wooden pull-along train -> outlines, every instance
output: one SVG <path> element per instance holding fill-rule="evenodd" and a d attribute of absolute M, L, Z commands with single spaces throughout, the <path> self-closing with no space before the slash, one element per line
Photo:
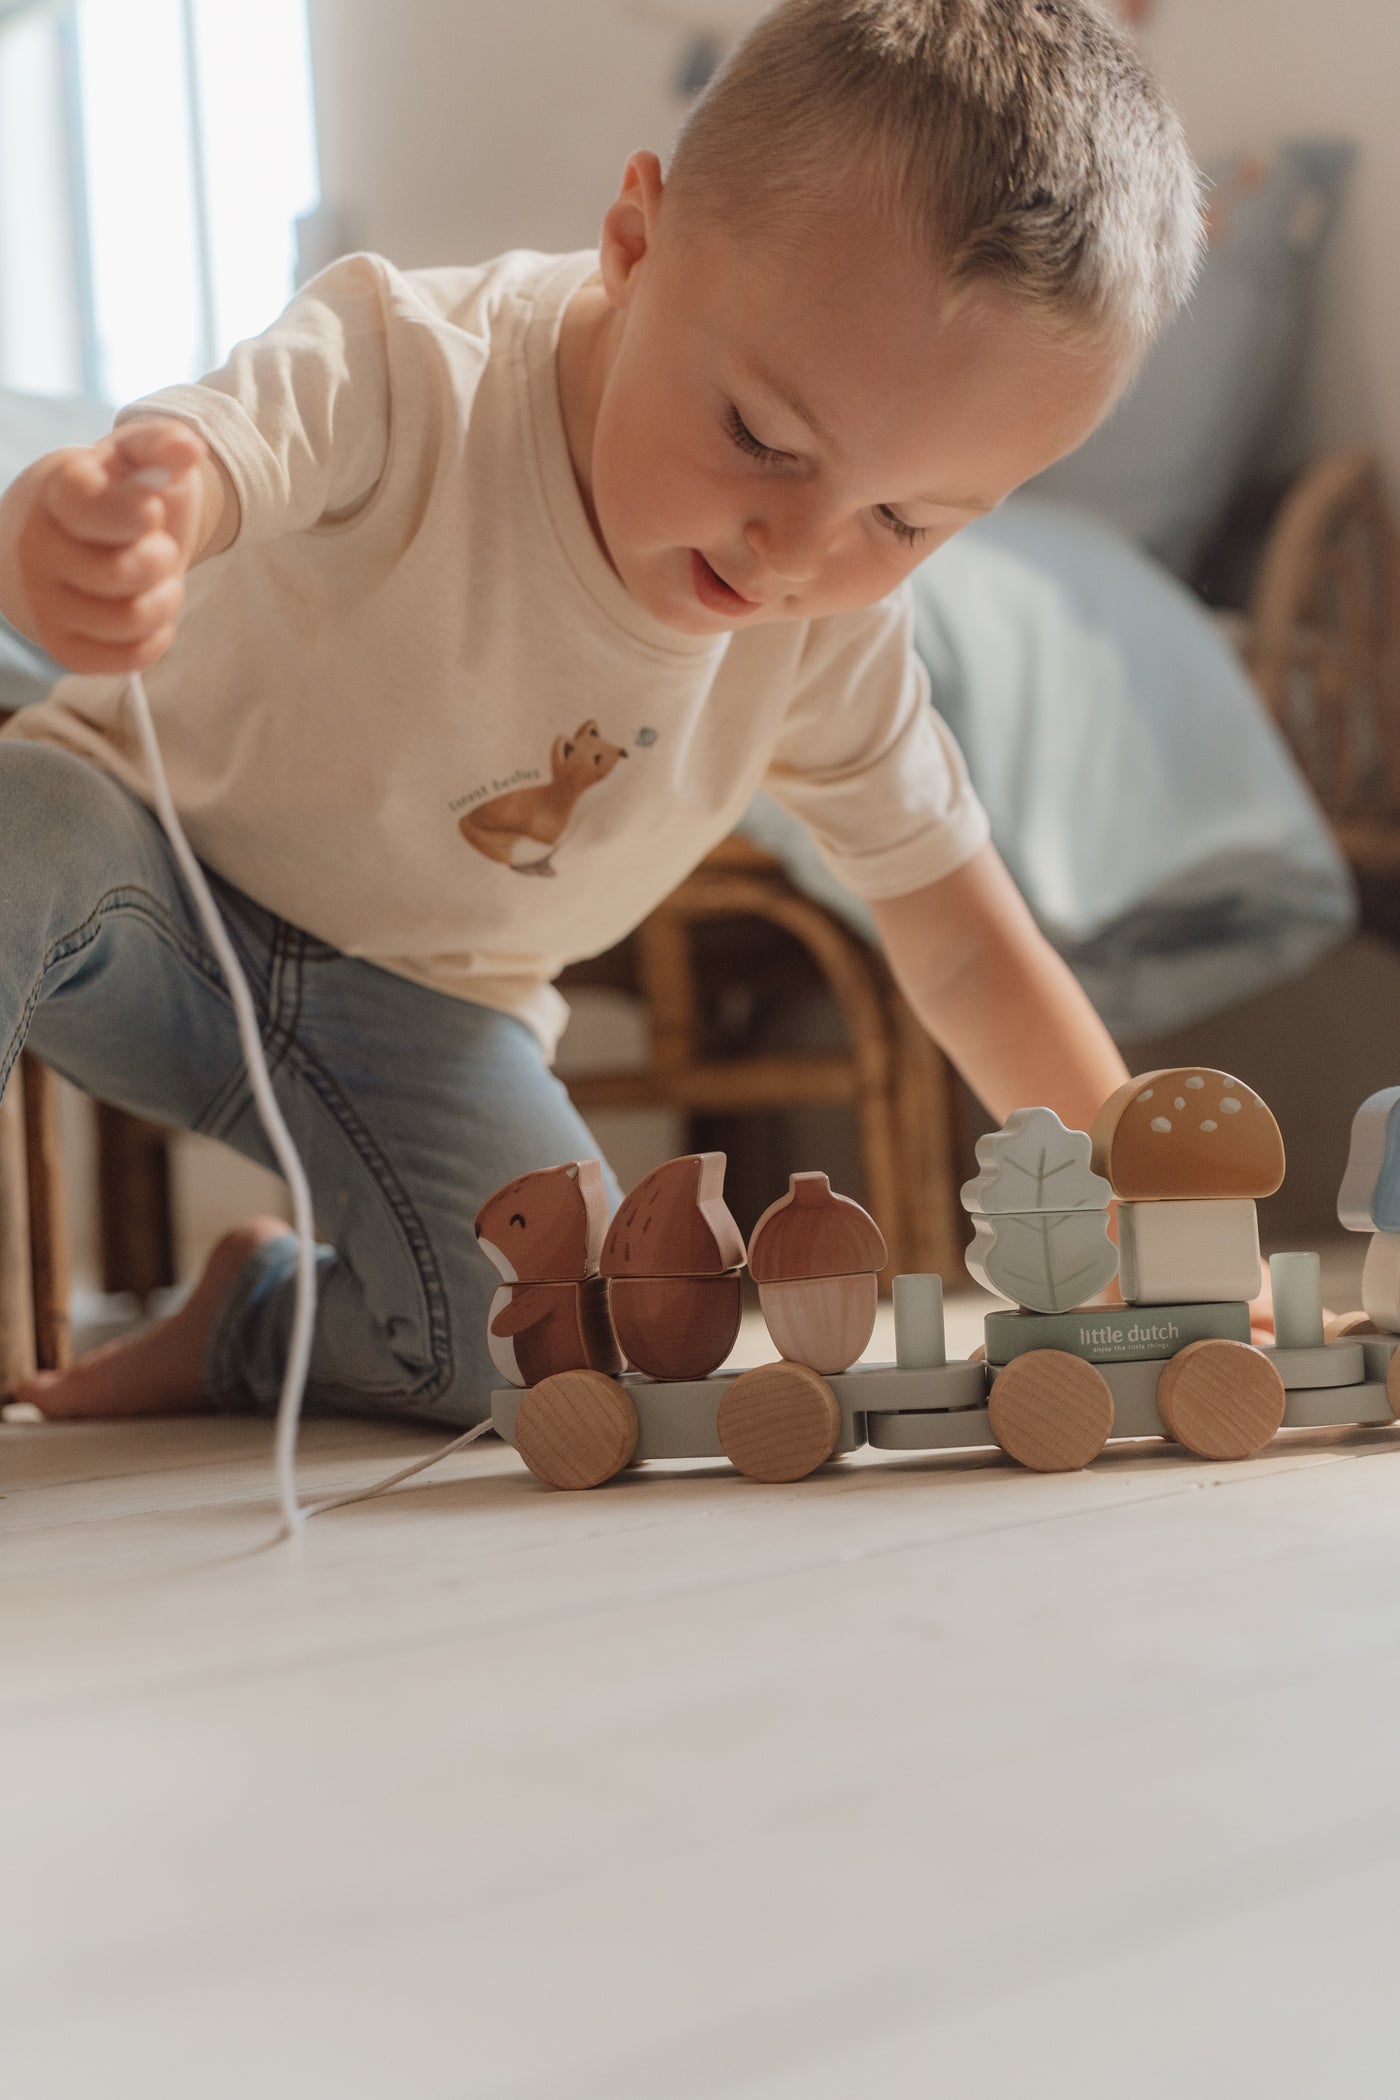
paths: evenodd
<path fill-rule="evenodd" d="M 696 1154 L 666 1162 L 634 1188 L 609 1226 L 599 1165 L 591 1160 L 525 1175 L 493 1194 L 476 1218 L 477 1238 L 503 1279 L 490 1308 L 489 1347 L 506 1385 L 493 1395 L 493 1423 L 538 1478 L 555 1488 L 595 1487 L 642 1460 L 727 1457 L 740 1472 L 764 1482 L 795 1481 L 861 1444 L 894 1451 L 999 1449 L 1034 1471 L 1084 1467 L 1114 1438 L 1165 1437 L 1210 1460 L 1257 1455 L 1282 1427 L 1392 1423 L 1400 1405 L 1400 1087 L 1372 1096 L 1357 1113 L 1338 1212 L 1344 1226 L 1371 1233 L 1361 1311 L 1324 1327 L 1318 1256 L 1304 1253 L 1271 1258 L 1277 1338 L 1268 1348 L 1252 1344 L 1249 1305 L 1263 1285 L 1255 1202 L 1282 1184 L 1285 1152 L 1273 1114 L 1252 1090 L 1218 1070 L 1184 1068 L 1139 1075 L 1109 1098 L 1090 1133 L 1067 1130 L 1048 1108 L 1021 1109 L 977 1146 L 978 1174 L 961 1192 L 975 1229 L 967 1265 L 980 1281 L 1018 1306 L 987 1313 L 984 1351 L 971 1361 L 947 1361 L 939 1277 L 895 1278 L 896 1364 L 864 1364 L 887 1248 L 874 1220 L 818 1173 L 797 1173 L 745 1242 L 723 1199 L 724 1154 Z M 780 1361 L 722 1373 L 739 1331 L 745 1262 Z M 1092 1303 L 1117 1275 L 1124 1304 Z M 1109 1235 L 1112 1202 L 1118 1205 L 1118 1246 Z"/>

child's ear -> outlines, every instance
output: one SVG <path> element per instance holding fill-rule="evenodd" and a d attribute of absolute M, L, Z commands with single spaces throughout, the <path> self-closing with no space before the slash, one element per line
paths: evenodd
<path fill-rule="evenodd" d="M 619 308 L 627 303 L 637 271 L 655 239 L 664 183 L 660 162 L 654 151 L 636 151 L 627 162 L 620 191 L 604 218 L 600 241 L 600 266 L 604 287 L 611 302 Z"/>

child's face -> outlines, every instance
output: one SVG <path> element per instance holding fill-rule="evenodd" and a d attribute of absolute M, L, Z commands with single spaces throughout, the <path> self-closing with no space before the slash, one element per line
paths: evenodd
<path fill-rule="evenodd" d="M 601 545 L 631 596 L 665 625 L 688 635 L 718 634 L 781 619 L 808 618 L 872 604 L 961 527 L 1082 441 L 1116 399 L 1127 375 L 1121 360 L 1083 345 L 1048 346 L 1006 301 L 987 291 L 952 319 L 942 316 L 933 275 L 859 215 L 820 234 L 801 258 L 719 230 L 683 231 L 667 208 L 655 156 L 635 155 L 603 231 L 602 286 L 585 287 L 569 308 L 560 355 L 561 392 L 575 467 Z"/>

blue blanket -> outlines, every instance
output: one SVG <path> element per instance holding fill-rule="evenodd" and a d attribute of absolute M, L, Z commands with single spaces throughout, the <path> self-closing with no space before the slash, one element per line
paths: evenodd
<path fill-rule="evenodd" d="M 999 848 L 1048 938 L 1069 963 L 1113 1032 L 1123 1039 L 1170 1030 L 1299 974 L 1356 925 L 1353 882 L 1313 798 L 1230 646 L 1195 599 L 1165 568 L 1084 511 L 1020 496 L 943 547 L 914 574 L 916 634 L 938 708 L 960 741 Z M 782 859 L 795 882 L 873 938 L 869 911 L 830 875 L 811 837 L 767 796 L 749 810 L 745 832 Z"/>

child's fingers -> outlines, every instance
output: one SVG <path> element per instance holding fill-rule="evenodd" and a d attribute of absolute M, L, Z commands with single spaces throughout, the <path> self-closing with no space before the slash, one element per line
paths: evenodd
<path fill-rule="evenodd" d="M 50 651 L 68 671 L 85 675 L 119 675 L 148 669 L 166 655 L 174 640 L 176 628 L 168 624 L 139 644 L 115 644 L 73 637 Z"/>
<path fill-rule="evenodd" d="M 120 475 L 163 468 L 174 478 L 198 465 L 208 452 L 202 437 L 189 425 L 166 417 L 140 417 L 119 426 L 108 442 L 112 448 L 114 468 Z"/>
<path fill-rule="evenodd" d="M 149 532 L 128 546 L 109 547 L 76 540 L 53 527 L 51 571 L 58 581 L 78 591 L 106 600 L 129 600 L 184 572 L 183 556 L 175 539 L 166 531 Z"/>
<path fill-rule="evenodd" d="M 90 451 L 68 454 L 43 481 L 42 504 L 48 516 L 72 539 L 95 545 L 127 546 L 164 524 L 164 506 L 150 490 L 127 481 L 114 481 L 105 464 Z"/>
<path fill-rule="evenodd" d="M 183 582 L 173 578 L 136 597 L 121 601 L 95 596 L 61 585 L 55 589 L 52 614 L 66 636 L 84 642 L 139 645 L 176 619 L 183 600 Z"/>

